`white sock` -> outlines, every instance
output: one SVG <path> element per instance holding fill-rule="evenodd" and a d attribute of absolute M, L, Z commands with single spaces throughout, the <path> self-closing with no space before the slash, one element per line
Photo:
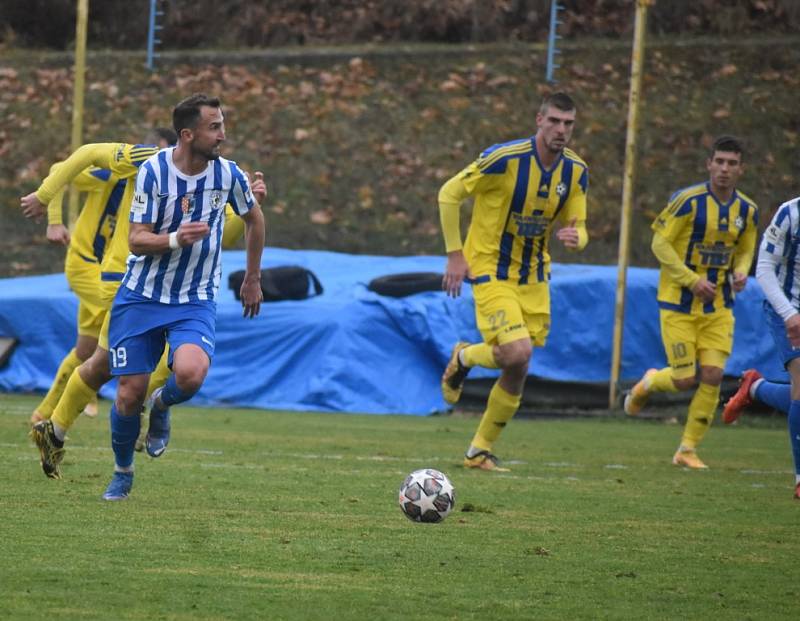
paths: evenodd
<path fill-rule="evenodd" d="M 466 457 L 469 458 L 473 458 L 479 453 L 483 451 L 483 449 L 476 448 L 474 445 L 470 444 L 470 445 L 466 453 Z"/>
<path fill-rule="evenodd" d="M 756 397 L 756 391 L 757 387 L 765 380 L 761 378 L 752 383 L 749 389 L 749 395 L 751 399 L 755 399 Z"/>
<path fill-rule="evenodd" d="M 57 424 L 58 423 L 53 422 L 53 429 L 55 437 L 60 441 L 64 442 L 66 434 L 66 429 Z"/>
<path fill-rule="evenodd" d="M 467 366 L 463 358 L 464 350 L 467 348 L 462 348 L 458 353 L 457 357 L 459 362 L 462 366 L 462 367 L 466 367 Z"/>

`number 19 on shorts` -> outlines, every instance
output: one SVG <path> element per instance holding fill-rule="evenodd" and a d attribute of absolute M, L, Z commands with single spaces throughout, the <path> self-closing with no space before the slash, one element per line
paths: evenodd
<path fill-rule="evenodd" d="M 116 369 L 123 368 L 127 365 L 127 352 L 125 347 L 110 348 L 111 364 L 112 368 Z"/>

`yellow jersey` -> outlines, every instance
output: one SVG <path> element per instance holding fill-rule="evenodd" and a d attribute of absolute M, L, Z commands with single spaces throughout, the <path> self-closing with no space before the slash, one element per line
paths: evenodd
<path fill-rule="evenodd" d="M 161 149 L 154 145 L 135 145 L 123 143 L 95 143 L 82 146 L 63 162 L 61 166 L 47 177 L 36 192 L 37 198 L 43 203 L 49 203 L 57 192 L 72 181 L 81 171 L 91 166 L 108 170 L 120 179 L 130 179 L 136 175 L 141 164 Z M 134 191 L 134 183 L 126 183 L 122 195 L 116 217 L 116 224 L 110 241 L 104 251 L 101 267 L 101 281 L 116 284 L 108 289 L 108 297 L 113 298 L 117 285 L 124 276 L 128 254 L 129 213 Z"/>
<path fill-rule="evenodd" d="M 93 167 L 82 170 L 72 181 L 72 184 L 77 190 L 88 193 L 71 235 L 70 249 L 86 262 L 97 263 L 102 261 L 106 248 L 115 230 L 117 214 L 124 192 L 126 181 L 104 169 Z M 62 224 L 61 204 L 65 188 L 61 188 L 48 206 L 48 224 Z M 55 172 L 62 164 L 58 163 L 51 167 L 51 173 Z"/>
<path fill-rule="evenodd" d="M 475 282 L 483 282 L 491 279 L 516 281 L 519 285 L 550 280 L 549 238 L 555 219 L 566 225 L 574 220 L 576 227 L 583 231 L 581 248 L 585 243 L 586 198 L 588 189 L 588 166 L 575 152 L 566 148 L 548 170 L 541 165 L 534 137 L 490 147 L 457 175 L 468 194 L 474 196 L 472 218 L 463 251 Z"/>
<path fill-rule="evenodd" d="M 651 228 L 669 242 L 689 270 L 718 286 L 714 302 L 705 303 L 694 296 L 690 288 L 679 282 L 665 269 L 661 268 L 658 291 L 659 308 L 685 313 L 698 314 L 710 313 L 733 306 L 735 296 L 729 278 L 731 271 L 748 272 L 755 249 L 757 233 L 757 205 L 748 197 L 736 189 L 730 200 L 724 204 L 719 201 L 706 182 L 677 191 L 671 198 L 667 206 L 655 220 Z"/>

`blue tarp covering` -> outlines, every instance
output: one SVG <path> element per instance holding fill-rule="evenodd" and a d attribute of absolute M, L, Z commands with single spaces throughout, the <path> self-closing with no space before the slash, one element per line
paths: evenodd
<path fill-rule="evenodd" d="M 387 257 L 267 248 L 263 260 L 264 267 L 293 264 L 308 267 L 319 277 L 326 291 L 321 296 L 303 300 L 263 304 L 261 315 L 252 320 L 243 320 L 241 307 L 227 287 L 227 274 L 244 267 L 244 251 L 224 252 L 222 286 L 218 306 L 216 354 L 206 383 L 191 403 L 199 405 L 226 405 L 272 409 L 423 414 L 446 409 L 439 390 L 439 379 L 454 341 L 480 339 L 475 327 L 472 294 L 467 286 L 461 298 L 453 300 L 436 291 L 399 299 L 383 297 L 368 290 L 366 284 L 373 278 L 387 274 L 444 270 L 444 257 Z M 546 347 L 535 351 L 530 373 L 551 380 L 605 382 L 609 379 L 617 271 L 614 266 L 553 265 L 551 334 Z M 0 370 L 0 390 L 8 392 L 45 391 L 49 385 L 61 359 L 74 343 L 77 301 L 68 288 L 63 274 L 0 280 L 0 336 L 14 336 L 19 342 L 8 364 Z M 623 381 L 638 378 L 648 367 L 665 365 L 656 304 L 657 271 L 633 267 L 629 272 L 622 372 Z M 753 278 L 737 300 L 735 346 L 725 371 L 732 376 L 755 366 L 771 378 L 786 379 L 764 326 L 761 291 Z M 477 369 L 470 377 L 490 376 L 493 372 Z M 114 385 L 105 386 L 103 396 L 112 397 Z"/>

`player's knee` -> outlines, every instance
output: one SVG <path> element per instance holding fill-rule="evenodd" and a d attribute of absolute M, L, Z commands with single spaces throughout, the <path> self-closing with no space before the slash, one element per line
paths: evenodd
<path fill-rule="evenodd" d="M 700 381 L 705 384 L 713 386 L 721 385 L 724 372 L 722 368 L 707 366 L 702 366 L 700 369 Z"/>
<path fill-rule="evenodd" d="M 120 381 L 117 392 L 116 399 L 116 406 L 118 413 L 124 416 L 132 416 L 141 413 L 145 398 L 145 393 L 142 389 L 140 384 L 127 383 Z"/>
<path fill-rule="evenodd" d="M 496 358 L 498 365 L 505 370 L 512 370 L 527 373 L 528 366 L 532 353 L 532 346 L 529 339 L 523 339 L 498 346 L 498 354 Z"/>
<path fill-rule="evenodd" d="M 83 362 L 89 359 L 95 351 L 97 346 L 97 340 L 89 337 L 79 336 L 75 348 L 75 353 L 78 359 Z"/>
<path fill-rule="evenodd" d="M 672 379 L 675 386 L 679 391 L 684 391 L 692 389 L 696 386 L 696 377 L 676 378 L 673 377 Z"/>
<path fill-rule="evenodd" d="M 93 354 L 81 364 L 80 369 L 81 377 L 87 385 L 94 388 L 98 388 L 110 380 L 111 376 L 108 358 L 108 352 L 97 347 Z"/>
<path fill-rule="evenodd" d="M 190 365 L 185 365 L 180 368 L 175 370 L 175 380 L 178 387 L 182 392 L 189 394 L 193 394 L 197 392 L 202 385 L 207 373 L 208 366 L 200 364 L 194 364 Z"/>

